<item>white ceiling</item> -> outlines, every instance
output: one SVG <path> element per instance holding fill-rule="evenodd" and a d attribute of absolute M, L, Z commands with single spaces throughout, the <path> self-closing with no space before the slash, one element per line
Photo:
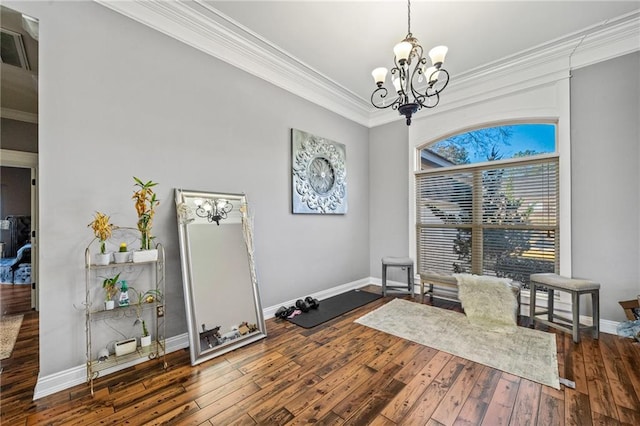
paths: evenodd
<path fill-rule="evenodd" d="M 374 86 L 370 71 L 380 65 L 391 69 L 393 62 L 393 46 L 404 38 L 407 32 L 407 0 L 381 1 L 264 1 L 203 1 L 275 45 L 368 102 Z M 522 52 L 548 42 L 604 23 L 608 20 L 638 9 L 640 1 L 427 1 L 413 0 L 411 6 L 411 31 L 427 51 L 432 47 L 442 44 L 450 47 L 444 67 L 452 74 L 452 85 L 456 78 L 481 66 Z"/>

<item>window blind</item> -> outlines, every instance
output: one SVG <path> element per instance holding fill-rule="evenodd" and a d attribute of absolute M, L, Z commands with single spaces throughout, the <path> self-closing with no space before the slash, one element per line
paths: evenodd
<path fill-rule="evenodd" d="M 416 173 L 416 219 L 418 270 L 422 272 L 435 272 L 440 274 L 469 273 L 508 277 L 528 285 L 530 273 L 557 272 L 559 259 L 559 239 L 558 214 L 559 194 L 558 157 L 547 157 L 514 161 L 489 162 L 481 165 L 429 170 Z"/>

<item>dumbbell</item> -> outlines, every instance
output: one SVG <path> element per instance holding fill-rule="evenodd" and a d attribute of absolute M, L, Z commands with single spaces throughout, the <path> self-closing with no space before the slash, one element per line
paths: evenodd
<path fill-rule="evenodd" d="M 309 311 L 311 307 L 309 303 L 308 304 L 305 300 L 299 299 L 296 302 L 296 307 L 305 313 Z"/>
<path fill-rule="evenodd" d="M 317 309 L 319 306 L 319 300 L 309 296 L 305 298 L 305 302 L 308 304 L 311 309 Z"/>

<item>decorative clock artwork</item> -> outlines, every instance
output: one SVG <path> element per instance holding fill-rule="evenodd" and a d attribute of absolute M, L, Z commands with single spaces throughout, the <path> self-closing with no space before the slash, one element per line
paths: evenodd
<path fill-rule="evenodd" d="M 293 213 L 328 214 L 345 214 L 347 210 L 346 164 L 346 152 L 345 145 L 292 128 L 292 199 Z"/>

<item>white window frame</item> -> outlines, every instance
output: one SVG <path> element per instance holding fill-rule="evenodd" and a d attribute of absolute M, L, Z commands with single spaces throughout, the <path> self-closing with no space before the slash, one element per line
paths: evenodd
<path fill-rule="evenodd" d="M 559 188 L 560 194 L 559 207 L 560 211 L 559 226 L 561 231 L 560 246 L 559 273 L 563 276 L 572 277 L 571 186 L 570 105 L 570 85 L 568 73 L 550 83 L 543 84 L 518 91 L 500 95 L 483 102 L 445 108 L 434 114 L 414 119 L 409 130 L 408 146 L 409 152 L 408 183 L 409 187 L 408 194 L 408 251 L 413 259 L 416 259 L 416 241 L 415 172 L 420 170 L 420 149 L 453 135 L 479 128 L 522 123 L 551 123 L 556 125 L 556 153 L 559 158 Z M 570 295 L 560 291 L 560 303 L 556 304 L 556 309 L 569 311 L 571 307 Z M 522 296 L 522 305 L 528 305 L 529 294 L 525 291 Z M 416 270 L 416 281 L 420 278 Z"/>

